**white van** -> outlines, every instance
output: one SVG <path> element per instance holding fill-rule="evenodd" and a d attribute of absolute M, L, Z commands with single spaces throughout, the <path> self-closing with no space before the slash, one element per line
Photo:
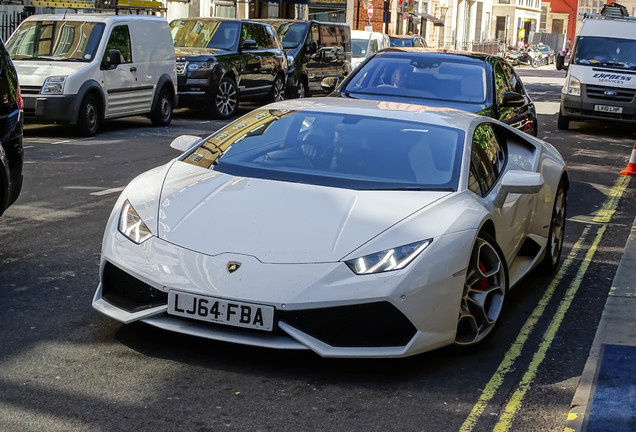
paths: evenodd
<path fill-rule="evenodd" d="M 351 66 L 353 70 L 366 58 L 383 49 L 390 47 L 390 40 L 388 35 L 382 33 L 357 30 L 351 30 L 352 50 L 352 62 Z"/>
<path fill-rule="evenodd" d="M 560 110 L 558 116 L 558 129 L 568 129 L 571 121 L 595 121 L 629 123 L 636 124 L 636 17 L 612 17 L 600 15 L 585 15 L 574 45 L 567 68 L 566 82 L 562 90 Z"/>
<path fill-rule="evenodd" d="M 77 125 L 80 134 L 94 136 L 104 119 L 146 114 L 155 126 L 167 126 L 171 121 L 173 108 L 176 104 L 176 61 L 169 25 L 164 18 L 146 15 L 83 14 L 33 15 L 21 23 L 8 40 L 6 44 L 18 74 L 24 105 L 24 121 L 35 123 L 64 123 Z"/>

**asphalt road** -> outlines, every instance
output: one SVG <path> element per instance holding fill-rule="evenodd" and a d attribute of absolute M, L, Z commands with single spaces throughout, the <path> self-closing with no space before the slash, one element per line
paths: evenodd
<path fill-rule="evenodd" d="M 549 67 L 520 70 L 540 113 L 540 136 L 557 146 L 570 166 L 571 184 L 563 264 L 557 275 L 533 273 L 514 289 L 505 322 L 490 342 L 479 351 L 461 355 L 443 349 L 399 360 L 327 360 L 308 352 L 289 352 L 239 346 L 168 333 L 142 324 L 122 325 L 95 312 L 90 305 L 98 280 L 99 255 L 104 225 L 121 188 L 140 173 L 178 156 L 168 143 L 179 134 L 206 135 L 225 123 L 208 120 L 195 111 L 179 110 L 170 128 L 153 128 L 145 117 L 109 122 L 104 132 L 91 139 L 77 139 L 72 128 L 55 126 L 27 126 L 25 134 L 25 184 L 19 200 L 0 219 L 0 431 L 297 431 L 561 431 L 636 210 L 633 186 L 618 172 L 626 166 L 636 135 L 636 128 L 574 123 L 571 131 L 556 130 L 556 114 L 564 73 Z"/>

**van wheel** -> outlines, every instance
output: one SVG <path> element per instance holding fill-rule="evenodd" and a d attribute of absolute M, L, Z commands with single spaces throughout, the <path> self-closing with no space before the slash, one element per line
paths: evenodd
<path fill-rule="evenodd" d="M 171 121 L 173 110 L 173 105 L 171 96 L 167 89 L 163 88 L 159 94 L 159 98 L 155 107 L 150 114 L 150 120 L 154 126 L 168 126 Z"/>
<path fill-rule="evenodd" d="M 563 130 L 568 130 L 570 121 L 568 117 L 563 116 L 559 110 L 557 124 L 558 129 Z"/>
<path fill-rule="evenodd" d="M 281 75 L 277 75 L 273 84 L 271 94 L 271 98 L 274 102 L 278 102 L 284 100 L 285 83 Z"/>
<path fill-rule="evenodd" d="M 80 133 L 85 136 L 94 136 L 98 131 L 101 121 L 101 113 L 97 98 L 93 95 L 87 95 L 83 100 L 79 110 L 78 121 L 78 129 Z"/>
<path fill-rule="evenodd" d="M 211 108 L 215 118 L 224 119 L 228 119 L 234 115 L 238 107 L 238 89 L 234 81 L 230 78 L 225 77 L 221 81 L 215 95 Z"/>

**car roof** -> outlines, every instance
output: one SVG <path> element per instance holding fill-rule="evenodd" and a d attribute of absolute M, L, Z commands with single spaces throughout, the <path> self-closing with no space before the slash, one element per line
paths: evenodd
<path fill-rule="evenodd" d="M 129 20 L 143 20 L 164 21 L 166 19 L 152 15 L 147 15 L 125 14 L 117 15 L 113 13 L 90 13 L 84 14 L 70 13 L 68 14 L 38 14 L 32 15 L 25 19 L 25 21 L 69 21 L 92 22 L 103 22 Z"/>
<path fill-rule="evenodd" d="M 314 98 L 291 99 L 266 105 L 262 109 L 297 110 L 331 113 L 342 113 L 383 118 L 392 118 L 397 120 L 412 121 L 437 125 L 464 130 L 470 129 L 472 124 L 486 121 L 493 122 L 492 118 L 444 107 L 437 107 L 397 102 L 358 99 L 335 97 L 312 97 Z"/>

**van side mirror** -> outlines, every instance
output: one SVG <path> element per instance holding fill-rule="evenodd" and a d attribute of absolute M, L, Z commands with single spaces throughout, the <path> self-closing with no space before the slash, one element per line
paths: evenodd
<path fill-rule="evenodd" d="M 502 207 L 505 202 L 507 195 L 511 193 L 520 194 L 534 194 L 539 192 L 544 186 L 544 180 L 541 173 L 517 170 L 512 170 L 505 173 L 501 181 L 501 185 L 494 201 L 495 206 Z"/>
<path fill-rule="evenodd" d="M 241 51 L 244 50 L 253 50 L 258 48 L 258 45 L 256 41 L 254 40 L 245 40 L 242 45 L 241 47 Z"/>
<path fill-rule="evenodd" d="M 556 56 L 555 61 L 555 65 L 557 70 L 567 70 L 569 65 L 565 65 L 565 58 L 563 54 L 559 52 Z"/>
<path fill-rule="evenodd" d="M 306 54 L 313 55 L 311 54 L 316 54 L 317 50 L 317 42 L 315 41 L 311 41 L 305 44 L 305 46 Z"/>
<path fill-rule="evenodd" d="M 106 70 L 114 69 L 120 64 L 122 63 L 121 56 L 121 52 L 116 49 L 112 49 L 108 51 L 108 52 L 102 64 L 102 69 L 108 69 Z"/>

